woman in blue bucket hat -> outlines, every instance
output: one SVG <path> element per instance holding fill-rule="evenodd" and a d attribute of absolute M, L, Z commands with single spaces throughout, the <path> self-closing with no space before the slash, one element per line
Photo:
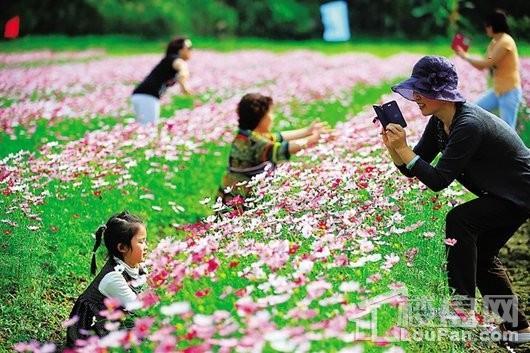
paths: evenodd
<path fill-rule="evenodd" d="M 392 90 L 407 99 L 416 102 L 423 116 L 431 116 L 420 140 L 413 149 L 408 146 L 405 130 L 400 125 L 390 124 L 383 130 L 382 139 L 398 169 L 406 176 L 417 178 L 435 192 L 448 187 L 455 179 L 478 197 L 455 207 L 446 216 L 446 242 L 448 250 L 448 281 L 455 297 L 466 298 L 471 310 L 474 306 L 475 290 L 477 286 L 489 306 L 505 320 L 496 330 L 503 339 L 516 343 L 530 342 L 530 330 L 528 321 L 523 312 L 518 306 L 507 275 L 497 256 L 500 249 L 525 221 L 530 218 L 530 151 L 515 132 L 504 122 L 482 108 L 467 102 L 457 88 L 458 77 L 453 64 L 445 58 L 436 56 L 425 56 L 415 64 L 410 78 L 393 87 Z M 498 298 L 511 298 L 508 306 L 499 305 Z M 441 156 L 435 166 L 430 164 L 440 152 Z"/>

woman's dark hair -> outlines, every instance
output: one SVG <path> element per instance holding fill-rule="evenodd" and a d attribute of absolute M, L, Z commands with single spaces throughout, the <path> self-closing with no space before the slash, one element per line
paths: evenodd
<path fill-rule="evenodd" d="M 105 225 L 99 227 L 95 234 L 96 239 L 92 253 L 91 272 L 94 275 L 97 269 L 96 260 L 96 252 L 102 241 L 102 238 L 108 251 L 108 257 L 114 256 L 121 259 L 124 257 L 117 248 L 120 243 L 131 249 L 131 241 L 138 231 L 143 222 L 140 218 L 125 211 L 116 214 L 109 218 Z"/>
<path fill-rule="evenodd" d="M 238 104 L 237 111 L 239 118 L 239 128 L 245 130 L 253 130 L 258 126 L 262 118 L 267 114 L 273 103 L 273 99 L 270 97 L 262 95 L 258 93 L 249 93 L 244 95 Z"/>
<path fill-rule="evenodd" d="M 510 34 L 510 30 L 507 21 L 507 17 L 505 12 L 501 10 L 497 9 L 486 17 L 485 23 L 484 23 L 486 27 L 491 25 L 493 33 L 506 33 Z"/>
<path fill-rule="evenodd" d="M 186 37 L 181 36 L 177 36 L 168 43 L 166 51 L 166 56 L 174 55 L 178 55 L 180 50 L 186 46 L 186 42 L 188 41 L 189 43 L 189 39 Z"/>

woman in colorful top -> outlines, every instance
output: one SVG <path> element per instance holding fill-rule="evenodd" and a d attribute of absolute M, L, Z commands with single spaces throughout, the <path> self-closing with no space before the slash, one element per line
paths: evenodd
<path fill-rule="evenodd" d="M 458 79 L 453 64 L 443 57 L 427 56 L 417 62 L 409 79 L 393 87 L 393 91 L 416 103 L 423 116 L 431 116 L 420 139 L 413 149 L 407 144 L 406 131 L 400 125 L 390 123 L 382 132 L 383 142 L 397 168 L 407 177 L 415 177 L 434 192 L 447 188 L 455 179 L 478 197 L 452 208 L 447 214 L 445 232 L 448 253 L 447 261 L 448 283 L 458 297 L 467 301 L 461 309 L 473 309 L 476 287 L 480 290 L 486 304 L 503 319 L 504 323 L 498 328 L 492 338 L 518 343 L 530 342 L 530 330 L 529 323 L 513 292 L 509 279 L 498 257 L 499 251 L 523 223 L 530 219 L 530 151 L 513 129 L 490 113 L 474 104 L 466 103 L 465 99 L 457 89 Z M 430 164 L 441 154 L 435 165 Z M 503 336 L 500 331 L 507 331 Z"/>
<path fill-rule="evenodd" d="M 146 272 L 140 265 L 143 260 L 146 243 L 146 228 L 142 221 L 137 217 L 126 212 L 122 212 L 113 216 L 95 232 L 96 240 L 93 250 L 91 268 L 91 272 L 94 276 L 96 269 L 96 251 L 103 240 L 108 252 L 108 260 L 99 273 L 88 287 L 77 300 L 70 314 L 71 325 L 67 328 L 67 347 L 73 347 L 77 341 L 86 339 L 91 335 L 105 336 L 108 332 L 105 326 L 106 318 L 101 315 L 102 311 L 107 310 L 105 303 L 106 298 L 117 300 L 125 311 L 131 311 L 137 307 L 137 296 L 142 290 L 146 282 Z"/>
<path fill-rule="evenodd" d="M 476 104 L 481 107 L 491 112 L 498 109 L 501 119 L 508 123 L 514 129 L 516 128 L 518 108 L 522 97 L 521 80 L 519 70 L 519 60 L 517 47 L 514 39 L 510 36 L 510 32 L 505 13 L 498 10 L 488 16 L 485 22 L 485 30 L 488 37 L 492 38 L 487 50 L 487 57 L 483 59 L 472 58 L 464 51 L 458 47 L 456 51 L 457 55 L 468 61 L 471 65 L 480 70 L 487 69 L 492 70 L 493 76 L 493 89 L 488 90 L 484 95 L 479 98 Z"/>
<path fill-rule="evenodd" d="M 187 85 L 187 81 L 189 77 L 188 67 L 186 61 L 190 59 L 192 44 L 190 40 L 184 37 L 177 37 L 168 44 L 165 55 L 149 74 L 134 90 L 131 98 L 136 116 L 136 120 L 141 124 L 151 124 L 157 122 L 160 114 L 160 98 L 168 88 L 178 82 L 182 90 L 185 94 L 189 95 L 190 91 Z"/>
<path fill-rule="evenodd" d="M 278 133 L 271 133 L 271 128 L 273 121 L 273 98 L 255 93 L 250 93 L 243 96 L 237 107 L 237 113 L 239 117 L 239 131 L 233 142 L 229 158 L 229 164 L 227 173 L 224 177 L 220 191 L 224 201 L 228 203 L 237 195 L 243 197 L 248 196 L 250 191 L 246 183 L 254 176 L 263 172 L 269 168 L 275 166 L 278 162 L 288 160 L 291 155 L 303 149 L 318 143 L 321 133 L 328 127 L 324 124 L 316 121 L 306 128 Z"/>

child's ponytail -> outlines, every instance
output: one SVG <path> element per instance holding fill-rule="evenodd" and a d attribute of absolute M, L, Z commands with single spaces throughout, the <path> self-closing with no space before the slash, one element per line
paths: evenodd
<path fill-rule="evenodd" d="M 107 225 L 103 225 L 98 228 L 98 229 L 95 234 L 95 242 L 92 253 L 91 268 L 91 275 L 95 275 L 97 269 L 96 258 L 96 252 L 99 247 L 101 244 L 104 233 L 107 228 Z"/>
<path fill-rule="evenodd" d="M 92 275 L 96 274 L 97 267 L 96 262 L 96 252 L 103 241 L 107 249 L 109 259 L 115 257 L 121 259 L 123 256 L 119 249 L 120 244 L 130 249 L 131 247 L 131 241 L 137 232 L 140 226 L 144 222 L 139 218 L 125 211 L 110 217 L 106 223 L 98 228 L 95 234 L 95 243 L 92 252 L 91 268 L 90 270 Z"/>

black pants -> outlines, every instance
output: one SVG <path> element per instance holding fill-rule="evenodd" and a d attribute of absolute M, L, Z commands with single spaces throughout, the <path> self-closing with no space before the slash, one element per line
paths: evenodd
<path fill-rule="evenodd" d="M 498 257 L 499 251 L 502 247 L 517 230 L 530 216 L 529 212 L 506 200 L 489 196 L 484 196 L 455 207 L 446 216 L 446 238 L 456 238 L 457 242 L 453 247 L 448 246 L 448 262 L 447 266 L 449 286 L 455 290 L 455 294 L 475 299 L 475 290 L 477 286 L 483 296 L 514 296 L 509 279 Z M 505 321 L 506 328 L 512 330 L 519 330 L 530 326 L 523 312 L 518 308 L 512 305 L 511 310 L 517 311 L 517 322 L 509 319 Z M 507 308 L 501 305 L 493 308 L 494 312 L 503 318 Z"/>

